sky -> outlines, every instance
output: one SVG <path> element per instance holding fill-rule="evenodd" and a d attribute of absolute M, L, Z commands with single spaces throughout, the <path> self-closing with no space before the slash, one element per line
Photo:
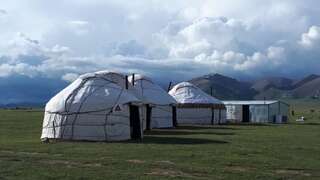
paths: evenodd
<path fill-rule="evenodd" d="M 253 79 L 265 76 L 284 76 L 294 78 L 300 78 L 311 73 L 320 74 L 320 0 L 268 0 L 264 1 L 258 0 L 141 0 L 58 0 L 54 1 L 34 0 L 2 0 L 0 7 L 0 94 L 0 103 L 14 102 L 18 99 L 28 101 L 28 96 L 40 100 L 45 100 L 62 87 L 74 80 L 81 74 L 101 70 L 108 70 L 129 73 L 141 73 L 151 77 L 162 83 L 184 80 L 209 73 L 219 73 L 241 79 Z M 32 94 L 25 97 L 24 92 L 33 88 L 39 89 Z M 47 91 L 47 95 L 39 95 L 39 91 Z"/>

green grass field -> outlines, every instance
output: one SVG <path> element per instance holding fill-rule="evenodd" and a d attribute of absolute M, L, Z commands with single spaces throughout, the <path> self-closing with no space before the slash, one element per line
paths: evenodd
<path fill-rule="evenodd" d="M 256 179 L 320 179 L 320 103 L 315 101 L 302 101 L 296 102 L 290 101 L 295 110 L 296 116 L 291 118 L 291 123 L 284 125 L 239 125 L 180 127 L 176 129 L 166 130 L 155 130 L 145 135 L 143 142 L 94 143 L 90 142 L 59 142 L 48 144 L 42 144 L 39 139 L 41 130 L 43 111 L 0 110 L 0 179 L 129 179 Z M 293 121 L 303 114 L 308 120 L 304 123 L 297 123 Z"/>

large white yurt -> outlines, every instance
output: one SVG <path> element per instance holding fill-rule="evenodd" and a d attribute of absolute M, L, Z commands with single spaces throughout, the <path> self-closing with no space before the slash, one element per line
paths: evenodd
<path fill-rule="evenodd" d="M 224 104 L 219 100 L 209 95 L 204 92 L 199 88 L 192 84 L 188 82 L 183 82 L 174 86 L 169 92 L 170 95 L 173 96 L 178 103 L 177 105 L 176 116 L 178 125 L 181 124 L 221 124 L 225 123 L 226 115 L 226 110 Z"/>
<path fill-rule="evenodd" d="M 139 108 L 142 102 L 126 89 L 126 85 L 122 86 L 118 83 L 126 83 L 125 79 L 119 74 L 106 71 L 100 71 L 102 72 L 90 73 L 81 76 L 76 80 L 56 95 L 46 104 L 41 139 L 44 140 L 53 139 L 76 140 L 103 141 L 116 141 L 132 139 L 140 139 L 143 135 L 142 120 L 140 119 Z"/>
<path fill-rule="evenodd" d="M 135 91 L 135 95 L 146 104 L 146 129 L 157 128 L 170 128 L 174 126 L 173 118 L 173 114 L 176 102 L 174 98 L 168 94 L 165 90 L 158 85 L 154 83 L 151 79 L 145 76 L 138 74 L 134 74 L 129 77 L 129 81 L 132 85 Z"/>

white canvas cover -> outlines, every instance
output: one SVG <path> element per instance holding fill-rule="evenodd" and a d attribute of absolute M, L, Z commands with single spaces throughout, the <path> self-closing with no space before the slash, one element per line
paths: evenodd
<path fill-rule="evenodd" d="M 221 101 L 209 95 L 204 92 L 199 88 L 192 84 L 188 82 L 182 82 L 173 87 L 168 93 L 175 98 L 178 103 L 177 112 L 177 120 L 178 124 L 218 124 L 225 123 L 226 117 L 226 113 L 225 109 L 221 108 L 214 108 L 214 105 L 224 105 Z M 190 105 L 192 106 L 185 107 L 182 105 Z M 208 107 L 202 106 L 200 105 L 208 105 Z"/>
<path fill-rule="evenodd" d="M 178 103 L 183 104 L 189 103 L 196 104 L 194 103 L 201 104 L 223 104 L 221 101 L 209 95 L 204 92 L 199 88 L 192 84 L 188 82 L 183 82 L 174 86 L 169 92 L 170 95 L 173 96 Z"/>
<path fill-rule="evenodd" d="M 188 108 L 178 107 L 177 110 L 177 120 L 178 124 L 200 124 L 205 125 L 222 124 L 226 123 L 226 110 L 224 109 L 203 108 L 200 107 L 196 108 Z"/>
<path fill-rule="evenodd" d="M 129 81 L 132 85 L 133 83 L 134 92 L 135 96 L 142 100 L 145 104 L 149 104 L 150 105 L 152 109 L 151 114 L 151 128 L 166 128 L 173 127 L 172 118 L 172 105 L 176 104 L 176 102 L 174 98 L 168 94 L 165 90 L 155 83 L 149 78 L 145 76 L 138 74 L 136 74 L 128 77 Z"/>
<path fill-rule="evenodd" d="M 92 73 L 86 74 L 81 76 L 67 87 L 54 96 L 46 105 L 41 138 L 51 138 L 60 139 L 81 140 L 108 141 L 125 140 L 130 139 L 130 124 L 129 103 L 139 104 L 141 101 L 124 88 L 118 85 L 117 82 L 122 82 L 121 76 L 111 72 L 104 71 L 102 72 Z"/>
<path fill-rule="evenodd" d="M 95 72 L 95 74 L 108 74 L 108 77 L 112 79 L 112 81 L 118 85 L 122 88 L 128 88 L 127 91 L 132 94 L 138 99 L 139 99 L 142 103 L 143 99 L 142 97 L 138 95 L 136 90 L 129 81 L 129 78 L 126 76 L 120 73 L 109 71 L 97 71 L 99 72 Z M 140 120 L 142 121 L 143 125 L 143 130 L 147 129 L 146 128 L 146 115 L 145 117 L 146 112 L 146 108 L 145 106 L 141 106 L 139 107 L 140 115 Z"/>
<path fill-rule="evenodd" d="M 169 128 L 173 127 L 173 117 L 172 106 L 170 105 L 157 105 L 152 107 L 151 116 L 151 128 Z"/>

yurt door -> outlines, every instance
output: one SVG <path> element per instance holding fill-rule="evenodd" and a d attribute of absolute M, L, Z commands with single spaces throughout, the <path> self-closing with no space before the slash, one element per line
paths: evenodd
<path fill-rule="evenodd" d="M 141 128 L 140 123 L 139 108 L 138 106 L 130 105 L 130 121 L 131 137 L 133 139 L 141 139 Z"/>
<path fill-rule="evenodd" d="M 151 121 L 152 107 L 151 109 L 150 105 L 146 105 L 146 127 L 147 125 L 146 129 L 149 130 L 151 129 Z"/>
<path fill-rule="evenodd" d="M 177 110 L 175 106 L 173 106 L 172 109 L 172 114 L 173 126 L 176 127 L 177 127 L 178 123 L 177 125 Z"/>
<path fill-rule="evenodd" d="M 249 106 L 250 105 L 243 105 L 243 115 L 242 113 L 243 117 L 242 118 L 242 122 L 249 122 L 250 115 Z"/>

